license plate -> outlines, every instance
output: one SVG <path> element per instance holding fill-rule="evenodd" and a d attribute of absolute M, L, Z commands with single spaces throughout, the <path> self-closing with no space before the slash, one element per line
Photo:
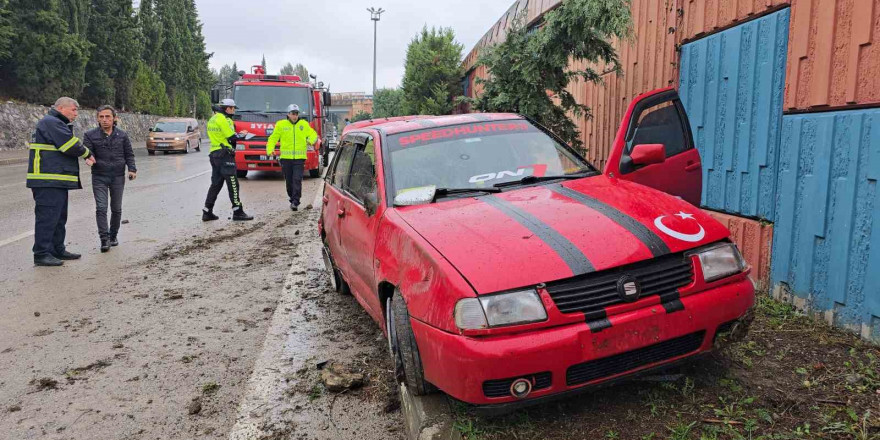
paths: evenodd
<path fill-rule="evenodd" d="M 159 143 L 158 142 L 157 147 L 163 148 L 161 147 L 170 147 L 170 143 Z"/>
<path fill-rule="evenodd" d="M 260 158 L 260 160 L 266 161 L 267 160 L 275 160 L 276 158 L 276 156 L 271 156 L 261 155 Z"/>
<path fill-rule="evenodd" d="M 251 168 L 256 168 L 257 165 L 255 164 L 248 164 L 248 167 Z"/>

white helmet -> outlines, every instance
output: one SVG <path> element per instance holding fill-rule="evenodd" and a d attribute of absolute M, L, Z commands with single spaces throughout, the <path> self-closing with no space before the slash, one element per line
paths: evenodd
<path fill-rule="evenodd" d="M 235 101 L 232 99 L 226 98 L 228 99 L 223 99 L 220 104 L 220 107 L 236 107 Z"/>
<path fill-rule="evenodd" d="M 292 104 L 287 107 L 287 112 L 290 113 L 294 112 L 299 113 L 300 113 L 300 109 L 298 105 L 294 104 Z"/>

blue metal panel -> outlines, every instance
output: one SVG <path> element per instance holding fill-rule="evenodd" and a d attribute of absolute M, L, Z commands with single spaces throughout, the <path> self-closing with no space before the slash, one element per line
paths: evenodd
<path fill-rule="evenodd" d="M 778 164 L 777 148 L 779 143 L 784 89 L 790 10 L 787 8 L 683 46 L 681 58 L 680 93 L 690 119 L 697 147 L 701 154 L 703 165 L 703 205 L 714 210 L 776 220 L 775 198 Z"/>
<path fill-rule="evenodd" d="M 817 310 L 834 310 L 835 325 L 875 327 L 880 317 L 880 194 L 876 185 L 880 176 L 880 109 L 870 109 L 784 116 L 783 121 L 776 206 L 777 218 L 773 247 L 771 278 L 774 284 L 785 283 L 796 296 L 811 299 L 811 307 Z"/>

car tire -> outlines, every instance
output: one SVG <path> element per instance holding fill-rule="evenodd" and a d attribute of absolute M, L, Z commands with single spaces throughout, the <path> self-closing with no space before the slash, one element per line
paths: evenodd
<path fill-rule="evenodd" d="M 328 250 L 330 261 L 332 268 L 332 273 L 330 274 L 334 279 L 335 291 L 342 295 L 351 295 L 350 285 L 345 281 L 335 263 L 332 253 L 329 252 L 329 248 L 326 237 L 324 239 L 324 245 Z"/>
<path fill-rule="evenodd" d="M 320 177 L 321 173 L 321 168 L 320 165 L 318 169 L 313 169 L 309 170 L 309 176 L 312 178 L 316 178 Z"/>
<path fill-rule="evenodd" d="M 190 142 L 186 140 L 185 149 L 183 152 L 185 154 L 189 154 L 190 148 Z"/>
<path fill-rule="evenodd" d="M 169 152 L 167 151 L 163 151 L 163 155 L 167 155 Z"/>
<path fill-rule="evenodd" d="M 152 156 L 155 155 L 155 151 L 153 150 L 146 150 L 148 151 L 148 155 Z"/>
<path fill-rule="evenodd" d="M 236 176 L 239 178 L 244 178 L 247 176 L 248 172 L 248 170 L 236 170 Z"/>
<path fill-rule="evenodd" d="M 420 396 L 436 392 L 437 388 L 425 380 L 423 368 L 418 347 L 413 332 L 407 307 L 399 290 L 395 290 L 393 296 L 387 300 L 386 321 L 390 349 L 395 370 L 395 375 L 399 383 L 404 383 L 413 395 Z"/>
<path fill-rule="evenodd" d="M 195 149 L 198 152 L 200 152 L 200 146 L 202 141 L 201 137 L 200 139 L 199 137 L 197 145 Z"/>

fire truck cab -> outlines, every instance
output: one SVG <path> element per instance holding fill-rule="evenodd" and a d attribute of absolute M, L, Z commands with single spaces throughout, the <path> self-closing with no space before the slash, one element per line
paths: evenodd
<path fill-rule="evenodd" d="M 232 86 L 232 97 L 236 103 L 237 107 L 234 117 L 236 132 L 247 131 L 249 136 L 238 142 L 235 155 L 238 177 L 245 177 L 249 171 L 281 171 L 277 149 L 275 155 L 266 155 L 266 144 L 275 127 L 276 122 L 287 117 L 286 108 L 293 103 L 301 108 L 300 119 L 306 119 L 318 134 L 318 142 L 313 146 L 309 146 L 304 169 L 310 177 L 321 177 L 325 163 L 322 157 L 323 146 L 327 143 L 324 128 L 326 116 L 325 107 L 330 105 L 330 93 L 294 75 L 267 75 L 261 66 L 253 66 L 251 74 L 244 74 Z"/>

